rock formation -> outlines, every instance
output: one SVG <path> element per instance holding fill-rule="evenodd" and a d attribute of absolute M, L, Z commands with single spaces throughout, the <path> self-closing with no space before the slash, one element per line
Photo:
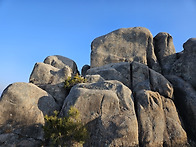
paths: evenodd
<path fill-rule="evenodd" d="M 30 76 L 29 83 L 14 83 L 8 86 L 2 94 L 0 101 L 0 146 L 39 146 L 43 145 L 44 139 L 43 135 L 44 115 L 52 115 L 54 110 L 60 111 L 59 117 L 63 117 L 67 115 L 68 110 L 72 106 L 76 107 L 80 112 L 82 122 L 87 126 L 89 133 L 89 137 L 84 146 L 129 146 L 154 147 L 169 146 L 173 147 L 178 146 L 196 146 L 196 64 L 196 38 L 191 38 L 183 45 L 184 51 L 180 53 L 176 53 L 172 38 L 170 34 L 164 32 L 157 34 L 154 38 L 148 29 L 140 27 L 120 29 L 95 39 L 91 45 L 91 65 L 85 65 L 82 69 L 82 76 L 86 78 L 86 83 L 81 83 L 76 85 L 69 91 L 65 89 L 64 83 L 67 78 L 78 73 L 77 65 L 74 61 L 65 57 L 57 55 L 47 57 L 43 63 L 36 63 Z"/>
<path fill-rule="evenodd" d="M 159 72 L 159 65 L 157 59 L 155 55 L 153 43 L 153 37 L 151 33 L 148 29 L 140 27 L 136 27 L 132 28 L 126 28 L 128 29 L 123 28 L 112 32 L 106 35 L 97 38 L 92 42 L 91 47 L 91 67 L 97 67 L 105 65 L 105 64 L 123 62 L 129 62 L 136 61 L 147 65 L 153 69 L 154 69 Z"/>

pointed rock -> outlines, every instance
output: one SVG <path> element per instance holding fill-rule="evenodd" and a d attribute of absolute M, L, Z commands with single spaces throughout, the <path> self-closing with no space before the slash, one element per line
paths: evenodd
<path fill-rule="evenodd" d="M 154 38 L 154 48 L 156 56 L 160 64 L 162 72 L 164 75 L 169 73 L 172 65 L 177 59 L 176 55 L 175 52 L 176 54 L 175 48 L 173 43 L 173 39 L 171 35 L 167 33 L 161 32 L 162 33 L 158 33 Z"/>

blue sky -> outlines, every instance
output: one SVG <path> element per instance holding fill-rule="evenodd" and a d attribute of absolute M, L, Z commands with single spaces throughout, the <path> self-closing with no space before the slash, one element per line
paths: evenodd
<path fill-rule="evenodd" d="M 148 28 L 154 36 L 160 32 L 168 32 L 173 36 L 175 48 L 177 52 L 182 51 L 182 44 L 189 38 L 196 37 L 196 0 L 147 0 L 149 1 L 141 0 L 81 0 L 11 0 L 0 0 L 0 92 L 11 83 L 18 82 L 28 82 L 29 77 L 36 62 L 42 62 L 47 56 L 54 55 L 61 55 L 75 60 L 80 70 L 84 64 L 90 64 L 90 44 L 95 38 L 120 28 L 125 28 L 139 26 Z"/>

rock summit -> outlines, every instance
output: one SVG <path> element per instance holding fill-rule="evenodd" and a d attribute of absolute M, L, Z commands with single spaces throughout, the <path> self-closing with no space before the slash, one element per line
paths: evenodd
<path fill-rule="evenodd" d="M 42 126 L 45 124 L 44 119 L 44 115 L 52 115 L 55 110 L 60 112 L 59 116 L 62 117 L 66 116 L 69 109 L 72 105 L 79 110 L 81 117 L 81 121 L 88 127 L 89 137 L 83 146 L 88 147 L 113 146 L 130 147 L 161 147 L 165 146 L 172 147 L 196 146 L 196 43 L 196 38 L 190 38 L 183 45 L 184 49 L 181 53 L 176 53 L 172 37 L 170 34 L 164 32 L 158 33 L 154 38 L 148 29 L 141 27 L 135 27 L 133 28 L 124 28 L 116 30 L 93 40 L 91 46 L 91 61 L 90 65 L 84 65 L 81 74 L 86 79 L 86 83 L 80 83 L 67 90 L 64 85 L 65 80 L 74 75 L 79 73 L 76 63 L 72 60 L 59 55 L 50 56 L 43 60 L 43 63 L 36 63 L 30 76 L 29 83 L 20 82 L 9 85 L 3 92 L 0 99 L 0 146 L 22 146 L 35 147 L 43 146 L 45 140 Z"/>

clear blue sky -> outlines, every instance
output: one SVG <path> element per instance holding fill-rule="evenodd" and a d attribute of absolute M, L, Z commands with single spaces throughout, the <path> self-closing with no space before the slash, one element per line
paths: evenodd
<path fill-rule="evenodd" d="M 139 26 L 148 28 L 154 36 L 160 32 L 168 32 L 173 36 L 175 48 L 177 52 L 181 51 L 183 43 L 189 38 L 196 37 L 196 0 L 130 0 L 0 0 L 0 93 L 8 84 L 16 82 L 28 82 L 29 77 L 36 62 L 42 62 L 48 55 L 61 55 L 75 60 L 80 70 L 84 64 L 90 64 L 90 45 L 93 39 L 117 29 Z"/>

